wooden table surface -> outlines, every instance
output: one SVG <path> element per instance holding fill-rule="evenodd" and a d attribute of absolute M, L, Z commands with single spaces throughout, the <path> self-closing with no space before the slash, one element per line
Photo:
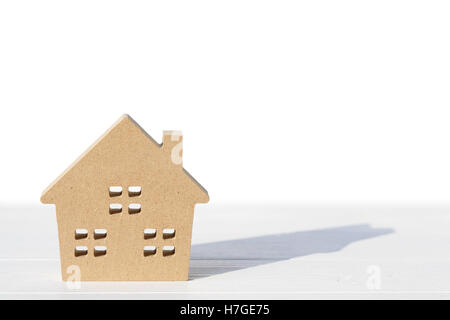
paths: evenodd
<path fill-rule="evenodd" d="M 443 207 L 341 206 L 331 207 L 264 204 L 213 204 L 197 206 L 195 216 L 189 282 L 82 282 L 80 288 L 69 288 L 60 278 L 56 220 L 53 206 L 31 205 L 0 205 L 0 299 L 42 298 L 81 299 L 229 299 L 283 299 L 362 298 L 387 299 L 420 298 L 450 298 L 450 208 Z"/>

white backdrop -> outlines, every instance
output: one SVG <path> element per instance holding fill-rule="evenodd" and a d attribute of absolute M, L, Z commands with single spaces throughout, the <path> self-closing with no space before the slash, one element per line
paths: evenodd
<path fill-rule="evenodd" d="M 58 1 L 0 1 L 0 130 L 1 166 L 0 203 L 39 202 L 40 192 L 123 113 L 129 113 L 159 142 L 162 129 L 178 129 L 184 132 L 184 167 L 208 189 L 212 202 L 258 202 L 405 204 L 450 204 L 450 152 L 448 146 L 450 134 L 450 3 L 446 1 L 246 1 Z"/>

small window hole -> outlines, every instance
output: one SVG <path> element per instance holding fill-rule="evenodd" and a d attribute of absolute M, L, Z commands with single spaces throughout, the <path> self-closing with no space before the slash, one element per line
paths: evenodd
<path fill-rule="evenodd" d="M 113 186 L 109 187 L 109 193 L 110 197 L 117 197 L 122 195 L 122 187 L 120 186 Z"/>
<path fill-rule="evenodd" d="M 142 188 L 140 187 L 142 186 L 129 186 L 128 189 L 128 193 L 129 197 L 136 197 L 141 195 Z"/>
<path fill-rule="evenodd" d="M 76 257 L 81 256 L 87 255 L 88 251 L 88 247 L 86 246 L 76 246 L 75 249 L 75 255 Z"/>
<path fill-rule="evenodd" d="M 154 246 L 144 246 L 144 256 L 148 256 L 155 255 L 156 253 L 156 247 Z"/>
<path fill-rule="evenodd" d="M 167 228 L 169 229 L 163 229 L 163 239 L 167 239 L 174 238 L 175 236 L 175 229 L 171 228 Z"/>
<path fill-rule="evenodd" d="M 94 239 L 99 239 L 106 238 L 107 234 L 107 230 L 105 229 L 95 229 L 94 232 Z"/>
<path fill-rule="evenodd" d="M 129 214 L 136 214 L 140 212 L 141 212 L 141 204 L 134 203 L 130 203 L 132 204 L 129 204 L 128 209 Z"/>
<path fill-rule="evenodd" d="M 144 239 L 151 239 L 156 237 L 156 229 L 149 228 L 145 228 L 147 229 L 144 229 Z"/>
<path fill-rule="evenodd" d="M 101 256 L 106 255 L 107 249 L 107 247 L 105 246 L 95 246 L 94 249 L 94 256 Z"/>
<path fill-rule="evenodd" d="M 109 212 L 110 214 L 114 214 L 121 213 L 122 211 L 122 206 L 121 204 L 113 203 L 114 204 L 110 204 L 109 208 Z"/>
<path fill-rule="evenodd" d="M 164 246 L 163 249 L 163 256 L 167 256 L 174 255 L 175 253 L 175 247 L 173 246 Z"/>
<path fill-rule="evenodd" d="M 75 232 L 75 239 L 84 239 L 88 237 L 88 230 L 86 229 L 76 229 Z"/>

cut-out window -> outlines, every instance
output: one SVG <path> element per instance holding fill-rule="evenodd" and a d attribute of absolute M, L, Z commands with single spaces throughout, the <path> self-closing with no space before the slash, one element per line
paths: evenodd
<path fill-rule="evenodd" d="M 106 255 L 107 249 L 107 247 L 105 246 L 95 246 L 94 249 L 94 256 L 101 256 Z"/>
<path fill-rule="evenodd" d="M 105 229 L 94 229 L 94 239 L 99 239 L 106 238 L 107 234 L 107 230 Z"/>
<path fill-rule="evenodd" d="M 155 255 L 156 253 L 156 247 L 154 246 L 144 246 L 144 248 L 143 253 L 144 251 L 144 256 L 148 256 Z"/>
<path fill-rule="evenodd" d="M 163 249 L 163 256 L 169 256 L 175 254 L 175 247 L 173 246 L 164 246 Z"/>
<path fill-rule="evenodd" d="M 141 195 L 142 190 L 141 186 L 129 186 L 128 189 L 128 193 L 129 197 L 136 197 Z"/>
<path fill-rule="evenodd" d="M 110 186 L 109 189 L 109 193 L 110 197 L 114 197 L 121 196 L 122 194 L 122 187 L 120 186 Z"/>
<path fill-rule="evenodd" d="M 88 237 L 88 230 L 86 229 L 76 229 L 75 232 L 75 239 L 84 239 Z"/>
<path fill-rule="evenodd" d="M 88 251 L 88 247 L 86 246 L 76 246 L 75 249 L 75 256 L 80 256 L 87 255 Z"/>
<path fill-rule="evenodd" d="M 135 203 L 131 203 L 130 205 L 129 203 L 128 210 L 129 214 L 135 214 L 141 212 L 141 204 Z"/>
<path fill-rule="evenodd" d="M 163 239 L 167 239 L 174 238 L 175 236 L 175 229 L 171 228 L 166 228 L 168 229 L 163 229 Z"/>
<path fill-rule="evenodd" d="M 121 213 L 122 211 L 122 205 L 117 203 L 112 203 L 111 205 L 110 203 L 109 210 L 110 214 L 114 214 Z"/>
<path fill-rule="evenodd" d="M 147 229 L 144 229 L 144 239 L 148 239 L 155 238 L 156 236 L 156 229 L 149 228 L 145 228 Z"/>

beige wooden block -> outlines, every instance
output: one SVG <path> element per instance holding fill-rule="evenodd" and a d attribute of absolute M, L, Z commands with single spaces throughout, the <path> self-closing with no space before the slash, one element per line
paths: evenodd
<path fill-rule="evenodd" d="M 162 144 L 156 143 L 129 115 L 124 115 L 54 182 L 42 193 L 41 202 L 56 205 L 61 261 L 61 271 L 63 280 L 68 280 L 74 270 L 80 270 L 81 281 L 188 280 L 191 239 L 194 207 L 198 203 L 207 203 L 209 199 L 208 193 L 182 166 L 182 137 L 179 131 L 165 131 Z"/>

